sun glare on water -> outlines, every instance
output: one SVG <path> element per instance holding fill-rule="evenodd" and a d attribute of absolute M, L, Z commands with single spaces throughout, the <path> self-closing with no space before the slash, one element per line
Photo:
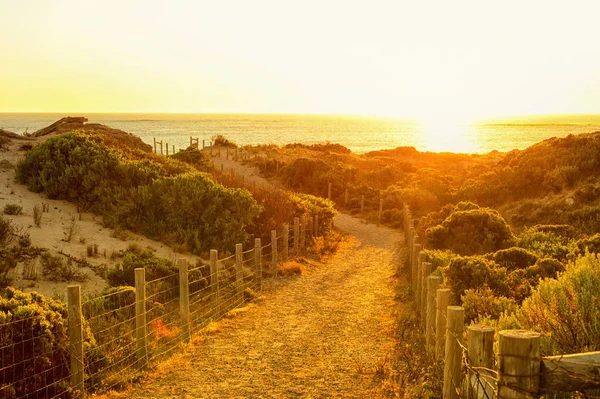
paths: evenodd
<path fill-rule="evenodd" d="M 480 152 L 476 133 L 472 124 L 466 122 L 452 121 L 424 121 L 418 127 L 418 140 L 417 149 L 422 151 L 441 152 L 468 153 Z"/>

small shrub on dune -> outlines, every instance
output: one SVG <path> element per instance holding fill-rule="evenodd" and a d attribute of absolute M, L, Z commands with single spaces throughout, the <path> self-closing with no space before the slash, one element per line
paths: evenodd
<path fill-rule="evenodd" d="M 236 148 L 239 146 L 234 142 L 229 140 L 222 135 L 219 135 L 211 137 L 214 146 L 219 146 L 231 148 Z"/>
<path fill-rule="evenodd" d="M 460 303 L 461 297 L 467 289 L 476 289 L 480 287 L 487 286 L 497 295 L 505 295 L 508 291 L 508 287 L 506 282 L 507 276 L 507 272 L 506 268 L 500 266 L 493 261 L 480 256 L 472 256 L 468 257 L 458 257 L 452 260 L 447 267 L 441 267 L 442 274 L 447 285 L 451 288 L 453 297 L 453 303 Z"/>
<path fill-rule="evenodd" d="M 487 285 L 479 288 L 466 290 L 461 297 L 462 305 L 465 310 L 465 322 L 468 324 L 481 318 L 490 318 L 496 320 L 500 318 L 503 313 L 511 314 L 517 309 L 517 304 L 514 299 L 503 296 L 497 296 Z"/>
<path fill-rule="evenodd" d="M 22 212 L 23 207 L 17 204 L 6 204 L 3 211 L 5 214 L 12 215 L 20 215 Z"/>
<path fill-rule="evenodd" d="M 186 163 L 194 167 L 197 171 L 208 172 L 213 171 L 214 167 L 208 156 L 203 153 L 195 147 L 189 147 L 176 153 L 171 156 L 172 158 Z"/>

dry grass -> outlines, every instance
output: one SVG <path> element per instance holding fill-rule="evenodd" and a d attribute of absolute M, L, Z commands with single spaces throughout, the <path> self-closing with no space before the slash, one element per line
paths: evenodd
<path fill-rule="evenodd" d="M 306 273 L 306 269 L 304 265 L 294 261 L 290 261 L 282 264 L 278 266 L 278 274 L 283 276 L 287 276 L 302 275 Z"/>

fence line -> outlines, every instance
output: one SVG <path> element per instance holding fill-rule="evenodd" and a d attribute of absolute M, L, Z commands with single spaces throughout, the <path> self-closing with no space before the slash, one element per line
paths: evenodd
<path fill-rule="evenodd" d="M 241 244 L 237 244 L 233 255 L 219 258 L 217 250 L 210 250 L 210 259 L 194 266 L 189 265 L 186 258 L 177 259 L 178 272 L 147 281 L 145 268 L 135 269 L 135 287 L 119 287 L 104 295 L 82 300 L 79 285 L 69 285 L 66 313 L 68 324 L 65 328 L 67 359 L 58 352 L 48 351 L 54 338 L 51 330 L 29 331 L 21 326 L 35 325 L 36 316 L 13 321 L 0 314 L 0 397 L 19 398 L 39 398 L 63 397 L 69 389 L 75 397 L 84 398 L 87 392 L 97 392 L 121 388 L 155 362 L 169 355 L 183 343 L 190 342 L 192 335 L 213 321 L 221 319 L 232 310 L 245 304 L 254 296 L 253 292 L 261 291 L 264 277 L 277 275 L 277 264 L 304 253 L 308 241 L 306 237 L 306 217 L 293 219 L 294 233 L 289 235 L 289 223 L 285 224 L 279 232 L 272 230 L 271 241 L 263 245 L 260 238 L 255 239 L 254 246 L 243 249 Z M 290 239 L 294 246 L 293 254 L 289 252 Z M 47 364 L 40 359 L 48 357 Z M 89 341 L 92 335 L 96 342 Z"/>
<path fill-rule="evenodd" d="M 544 357 L 540 357 L 540 334 L 532 331 L 518 330 L 503 330 L 498 332 L 498 354 L 493 353 L 495 330 L 489 326 L 471 325 L 466 331 L 467 341 L 465 345 L 464 308 L 450 305 L 451 291 L 446 288 L 440 288 L 441 278 L 432 274 L 431 264 L 426 261 L 423 242 L 416 232 L 410 209 L 405 205 L 403 211 L 403 225 L 407 250 L 407 261 L 411 274 L 411 284 L 415 311 L 422 321 L 419 325 L 423 333 L 426 350 L 432 352 L 436 361 L 442 360 L 444 364 L 443 398 L 459 398 L 480 399 L 484 398 L 513 399 L 538 398 L 549 393 L 578 392 L 600 388 L 600 352 L 593 352 Z M 587 393 L 585 397 L 599 397 Z"/>

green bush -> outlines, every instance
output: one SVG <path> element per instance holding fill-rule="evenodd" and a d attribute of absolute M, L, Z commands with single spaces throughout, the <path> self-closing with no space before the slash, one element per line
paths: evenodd
<path fill-rule="evenodd" d="M 206 155 L 195 147 L 189 147 L 176 153 L 171 156 L 172 158 L 190 165 L 199 171 L 205 172 L 209 172 L 213 170 L 214 166 L 207 155 Z"/>
<path fill-rule="evenodd" d="M 480 288 L 466 290 L 461 297 L 462 305 L 465 310 L 465 321 L 468 325 L 473 321 L 487 317 L 495 320 L 499 319 L 504 313 L 509 314 L 514 312 L 517 308 L 517 304 L 514 299 L 503 296 L 497 296 L 489 287 L 485 286 Z"/>
<path fill-rule="evenodd" d="M 135 286 L 135 277 L 134 270 L 137 268 L 145 268 L 145 277 L 146 281 L 151 281 L 156 279 L 173 275 L 178 273 L 178 269 L 171 261 L 155 256 L 151 250 L 144 250 L 142 251 L 130 251 L 126 252 L 120 264 L 116 268 L 107 270 L 106 277 L 108 284 L 112 287 Z"/>
<path fill-rule="evenodd" d="M 60 255 L 54 256 L 44 251 L 41 255 L 42 274 L 48 281 L 65 282 L 75 281 L 82 282 L 87 280 L 87 276 L 82 272 L 74 269 L 72 260 L 68 259 L 66 262 Z"/>
<path fill-rule="evenodd" d="M 429 244 L 433 249 L 448 249 L 460 255 L 482 254 L 492 252 L 509 247 L 513 243 L 514 237 L 509 227 L 500 214 L 494 210 L 487 208 L 481 208 L 463 211 L 455 211 L 440 224 L 426 230 L 426 237 Z"/>
<path fill-rule="evenodd" d="M 452 292 L 454 303 L 460 303 L 461 297 L 467 289 L 477 289 L 486 286 L 490 288 L 496 295 L 506 295 L 508 292 L 507 278 L 508 274 L 505 267 L 501 267 L 494 262 L 484 257 L 479 256 L 461 257 L 460 256 L 453 259 L 448 266 L 442 267 L 441 271 L 446 284 L 448 285 Z"/>
<path fill-rule="evenodd" d="M 122 152 L 107 147 L 101 138 L 76 133 L 51 138 L 32 149 L 18 166 L 16 177 L 33 191 L 45 191 L 50 198 L 59 198 L 75 202 L 85 208 L 101 213 L 107 226 L 132 230 L 154 239 L 161 239 L 169 243 L 185 244 L 191 252 L 198 253 L 212 249 L 231 249 L 236 243 L 245 242 L 248 236 L 246 230 L 262 210 L 246 190 L 228 189 L 217 183 L 204 173 L 190 172 L 191 168 L 176 160 L 164 157 L 160 158 L 137 150 L 127 151 L 129 158 Z"/>
<path fill-rule="evenodd" d="M 526 299 L 514 315 L 504 317 L 501 323 L 505 325 L 512 325 L 519 328 L 537 331 L 542 333 L 542 355 L 548 355 L 595 351 L 600 349 L 600 320 L 597 316 L 600 312 L 600 262 L 597 256 L 590 254 L 576 260 L 568 265 L 565 271 L 559 275 L 557 279 L 545 279 L 533 291 L 530 297 Z"/>
<path fill-rule="evenodd" d="M 232 148 L 236 148 L 239 146 L 234 142 L 229 140 L 222 135 L 212 136 L 213 145 L 218 146 L 220 146 Z"/>
<path fill-rule="evenodd" d="M 42 391 L 45 397 L 70 397 L 74 394 L 69 387 L 69 349 L 67 307 L 62 303 L 43 296 L 35 292 L 27 293 L 9 287 L 0 292 L 0 347 L 5 348 L 2 354 L 3 378 L 2 383 L 9 387 L 2 392 L 8 397 L 34 398 Z M 105 366 L 100 360 L 103 356 L 98 350 L 94 339 L 86 324 L 84 328 L 84 351 L 87 374 L 96 370 L 88 366 L 94 362 L 99 367 Z"/>
<path fill-rule="evenodd" d="M 509 272 L 517 269 L 525 269 L 535 264 L 538 259 L 536 255 L 524 249 L 513 247 L 507 249 L 501 250 L 491 254 L 487 254 L 485 257 L 495 262 L 499 265 L 505 267 Z"/>
<path fill-rule="evenodd" d="M 516 246 L 526 249 L 541 257 L 548 257 L 565 260 L 569 252 L 570 240 L 566 235 L 551 226 L 541 226 L 537 225 L 527 230 L 518 236 L 515 243 Z"/>

